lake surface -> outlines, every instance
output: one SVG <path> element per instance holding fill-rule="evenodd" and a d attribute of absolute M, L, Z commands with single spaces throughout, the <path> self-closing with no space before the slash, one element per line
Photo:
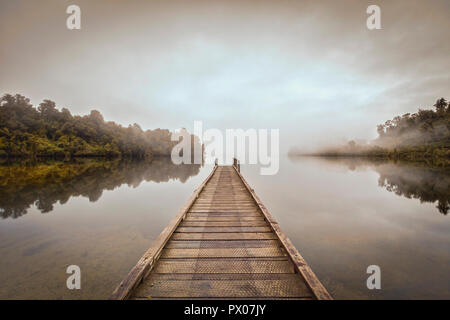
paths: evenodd
<path fill-rule="evenodd" d="M 242 166 L 240 170 L 327 289 L 338 299 L 450 299 L 450 219 L 448 215 L 450 195 L 450 170 L 427 167 L 422 165 L 349 159 L 295 158 L 283 157 L 281 161 L 279 174 L 272 176 L 261 176 L 257 166 Z M 0 299 L 106 299 L 122 279 L 210 172 L 211 166 L 188 165 L 176 166 L 167 159 L 156 159 L 149 162 L 84 160 L 73 163 L 49 162 L 34 164 L 0 164 Z M 67 290 L 66 285 L 66 267 L 77 264 L 81 269 L 81 290 Z M 378 265 L 381 269 L 381 290 L 368 290 L 366 284 L 368 265 Z"/>

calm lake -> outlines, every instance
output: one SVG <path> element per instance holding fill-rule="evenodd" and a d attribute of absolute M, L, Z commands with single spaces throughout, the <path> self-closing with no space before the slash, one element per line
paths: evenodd
<path fill-rule="evenodd" d="M 280 172 L 273 176 L 261 176 L 257 166 L 241 166 L 242 173 L 325 286 L 336 299 L 450 299 L 450 219 L 448 215 L 450 195 L 450 169 L 440 169 L 411 164 L 350 159 L 334 159 L 294 157 L 285 157 L 280 160 Z M 156 159 L 150 162 L 82 160 L 73 163 L 45 162 L 34 164 L 0 164 L 0 299 L 106 299 L 122 279 L 210 172 L 211 166 L 188 165 L 174 166 L 169 159 Z M 81 290 L 68 290 L 66 286 L 66 267 L 77 264 L 81 269 Z M 366 284 L 368 265 L 378 265 L 381 269 L 381 290 L 368 290 Z"/>

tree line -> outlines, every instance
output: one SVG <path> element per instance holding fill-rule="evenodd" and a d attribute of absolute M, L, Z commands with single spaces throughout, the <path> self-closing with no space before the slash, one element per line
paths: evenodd
<path fill-rule="evenodd" d="M 421 109 L 416 113 L 411 114 L 407 113 L 401 116 L 397 116 L 392 119 L 387 121 L 383 124 L 377 125 L 377 131 L 379 136 L 375 143 L 379 145 L 405 147 L 433 144 L 448 147 L 450 144 L 450 104 L 443 98 L 439 98 L 434 105 L 435 110 L 427 110 Z"/>
<path fill-rule="evenodd" d="M 398 158 L 411 160 L 424 159 L 431 159 L 435 162 L 445 166 L 449 165 L 450 153 L 450 104 L 443 98 L 439 98 L 433 106 L 435 109 L 420 109 L 415 113 L 407 113 L 401 116 L 397 116 L 377 126 L 378 138 L 372 142 L 370 152 L 377 154 L 386 155 L 391 158 Z"/>
<path fill-rule="evenodd" d="M 0 98 L 0 157 L 88 157 L 92 156 L 107 157 L 116 157 L 120 156 L 138 158 L 145 158 L 151 156 L 170 156 L 172 149 L 178 142 L 171 140 L 171 133 L 168 129 L 144 130 L 136 123 L 126 127 L 111 121 L 105 121 L 101 113 L 93 109 L 88 116 L 72 115 L 67 108 L 58 109 L 52 100 L 44 100 L 36 108 L 31 104 L 29 99 L 19 94 L 14 95 L 6 94 Z M 191 135 L 191 140 L 199 144 L 198 139 Z"/>
<path fill-rule="evenodd" d="M 349 141 L 346 145 L 327 147 L 311 154 L 311 155 L 341 157 L 339 156 L 351 157 L 355 156 L 374 157 L 430 162 L 434 165 L 443 166 L 450 166 L 450 105 L 444 98 L 440 98 L 435 102 L 434 109 L 420 109 L 415 113 L 407 113 L 401 116 L 397 116 L 377 126 L 378 137 L 374 140 L 367 143 L 357 143 L 353 140 Z M 299 149 L 291 149 L 289 154 L 293 155 L 304 154 Z"/>

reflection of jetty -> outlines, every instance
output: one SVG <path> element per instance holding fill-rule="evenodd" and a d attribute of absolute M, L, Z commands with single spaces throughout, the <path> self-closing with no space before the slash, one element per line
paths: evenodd
<path fill-rule="evenodd" d="M 111 298 L 116 299 L 183 298 L 221 298 L 314 299 L 331 299 L 331 297 L 290 241 L 239 172 L 239 166 L 235 160 L 235 166 L 215 166 L 213 171 L 192 196 L 185 206 L 164 230 L 155 242 L 116 289 Z"/>

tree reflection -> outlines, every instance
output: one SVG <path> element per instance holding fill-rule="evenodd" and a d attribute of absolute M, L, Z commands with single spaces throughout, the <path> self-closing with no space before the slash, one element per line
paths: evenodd
<path fill-rule="evenodd" d="M 42 214 L 52 211 L 55 203 L 65 204 L 72 196 L 80 196 L 87 197 L 91 202 L 95 202 L 102 196 L 103 190 L 112 190 L 124 184 L 133 187 L 139 186 L 142 181 L 165 182 L 172 180 L 178 180 L 184 183 L 189 177 L 197 175 L 200 169 L 200 165 L 174 165 L 169 158 L 156 158 L 151 161 L 118 160 L 108 161 L 92 159 L 85 159 L 72 162 L 60 162 L 52 161 L 34 163 L 30 162 L 23 162 L 10 164 L 4 163 L 0 165 L 0 215 L 4 218 L 16 218 L 26 214 L 28 209 L 34 204 Z"/>
<path fill-rule="evenodd" d="M 322 161 L 327 163 L 327 165 L 335 165 L 344 166 L 353 171 L 359 168 L 370 168 L 379 173 L 378 185 L 384 188 L 388 191 L 404 197 L 418 199 L 422 202 L 437 203 L 436 207 L 440 213 L 446 215 L 450 209 L 450 168 L 443 166 L 439 166 L 423 162 L 394 161 L 378 158 L 348 157 L 313 157 L 318 161 Z M 291 161 L 297 162 L 306 157 L 290 156 Z"/>
<path fill-rule="evenodd" d="M 446 170 L 435 168 L 420 167 L 416 166 L 386 164 L 375 167 L 375 169 L 380 175 L 378 182 L 379 186 L 385 188 L 389 191 L 401 196 L 418 199 L 422 202 L 429 202 L 433 203 L 437 201 L 437 208 L 440 213 L 445 215 L 449 212 L 450 190 L 450 176 Z"/>

